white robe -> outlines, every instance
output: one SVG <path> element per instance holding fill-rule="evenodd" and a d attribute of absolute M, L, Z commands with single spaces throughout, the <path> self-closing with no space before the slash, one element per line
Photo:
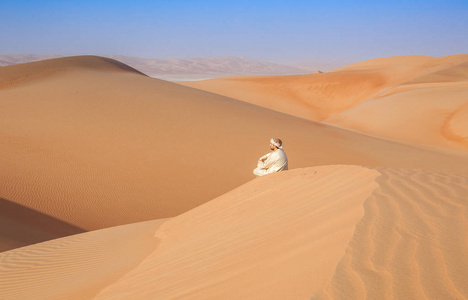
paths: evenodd
<path fill-rule="evenodd" d="M 265 155 L 260 158 L 256 169 L 252 172 L 257 176 L 261 176 L 272 173 L 281 171 L 288 170 L 288 161 L 287 157 L 285 153 L 282 149 L 277 149 L 277 150 L 269 153 Z"/>

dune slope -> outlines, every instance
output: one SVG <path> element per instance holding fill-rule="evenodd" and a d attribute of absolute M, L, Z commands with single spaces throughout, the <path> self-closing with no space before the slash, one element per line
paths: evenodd
<path fill-rule="evenodd" d="M 96 295 L 103 288 L 119 278 L 136 266 L 155 249 L 157 241 L 153 237 L 155 229 L 166 220 L 155 220 L 106 229 L 75 235 L 9 251 L 0 254 L 0 298 L 5 300 L 22 299 L 88 299 Z"/>
<path fill-rule="evenodd" d="M 349 65 L 326 73 L 303 75 L 269 76 L 232 77 L 189 82 L 178 82 L 181 84 L 227 96 L 289 114 L 312 120 L 321 121 L 333 115 L 347 110 L 366 101 L 389 91 L 401 84 L 416 78 L 424 78 L 427 74 L 436 73 L 444 75 L 444 70 L 450 69 L 454 66 L 468 62 L 468 55 L 457 55 L 440 58 L 413 55 L 407 56 L 380 58 Z M 466 79 L 465 72 L 457 72 L 457 77 Z"/>
<path fill-rule="evenodd" d="M 85 230 L 29 208 L 0 198 L 0 226 L 1 230 L 0 239 L 0 252 L 3 251 L 36 243 L 61 237 L 75 234 L 85 232 Z"/>
<path fill-rule="evenodd" d="M 464 107 L 468 102 L 468 55 L 456 55 L 438 58 L 414 55 L 374 59 L 354 64 L 322 74 L 287 76 L 239 77 L 223 78 L 194 82 L 180 82 L 181 84 L 231 97 L 292 115 L 325 123 L 378 137 L 425 146 L 457 149 L 466 152 L 468 148 L 468 124 L 464 117 Z"/>
<path fill-rule="evenodd" d="M 226 96 L 295 116 L 311 120 L 320 121 L 335 113 L 341 112 L 362 102 L 394 84 L 390 77 L 375 71 L 359 71 L 353 72 L 345 71 L 343 72 L 332 72 L 316 74 L 300 75 L 261 76 L 239 77 L 227 77 L 197 81 L 177 82 L 180 84 Z"/>
<path fill-rule="evenodd" d="M 59 297 L 70 299 L 190 299 L 360 299 L 364 298 L 379 299 L 468 299 L 468 291 L 464 282 L 468 272 L 468 213 L 468 177 L 408 169 L 367 168 L 355 166 L 324 166 L 289 171 L 258 178 L 226 194 L 172 219 L 128 225 L 77 235 L 5 252 L 0 255 L 0 296 L 4 299 L 26 299 L 31 291 L 35 291 L 36 299 Z M 100 265 L 89 263 L 111 249 L 105 245 L 126 239 L 132 247 L 116 247 L 118 254 L 99 258 Z M 98 249 L 99 254 L 89 257 L 85 247 Z M 34 264 L 41 261 L 53 261 L 59 256 L 57 264 Z M 79 283 L 72 287 L 69 278 L 75 278 Z M 96 244 L 103 237 L 103 245 Z M 99 284 L 94 286 L 97 277 Z"/>
<path fill-rule="evenodd" d="M 460 177 L 451 175 L 418 171 L 414 170 L 390 169 L 384 170 L 380 169 L 381 176 L 376 179 L 379 186 L 365 203 L 365 215 L 358 224 L 345 255 L 340 261 L 330 285 L 317 294 L 315 299 L 423 299 L 468 299 L 468 288 L 465 281 L 468 276 L 468 200 L 468 177 Z"/>
<path fill-rule="evenodd" d="M 89 70 L 109 72 L 127 72 L 136 73 L 144 75 L 144 74 L 120 62 L 108 58 L 92 56 L 84 56 L 80 57 L 67 57 L 56 59 L 43 60 L 31 63 L 27 63 L 9 66 L 0 67 L 0 90 L 10 89 L 36 81 L 38 81 L 62 74 L 68 71 L 85 70 Z"/>
<path fill-rule="evenodd" d="M 414 78 L 394 88 L 386 93 L 341 113 L 332 116 L 325 120 L 325 123 L 354 130 L 376 136 L 429 146 L 451 148 L 464 151 L 468 151 L 468 120 L 465 116 L 468 105 L 468 63 L 465 62 L 437 71 Z"/>
<path fill-rule="evenodd" d="M 218 95 L 147 77 L 115 61 L 94 57 L 74 57 L 0 68 L 0 73 L 6 74 L 0 93 L 0 183 L 0 198 L 86 231 L 118 225 L 175 216 L 218 196 L 254 178 L 252 172 L 258 158 L 268 152 L 268 142 L 271 137 L 278 137 L 284 140 L 291 168 L 328 164 L 348 164 L 426 169 L 436 171 L 466 173 L 467 155 L 429 151 L 377 139 L 309 121 Z"/>

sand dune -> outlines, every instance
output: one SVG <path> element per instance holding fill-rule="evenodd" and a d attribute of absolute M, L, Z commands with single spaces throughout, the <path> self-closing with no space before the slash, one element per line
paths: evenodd
<path fill-rule="evenodd" d="M 153 221 L 94 231 L 5 252 L 0 255 L 0 295 L 2 299 L 49 299 L 57 298 L 80 299 L 256 299 L 468 299 L 468 292 L 465 280 L 468 275 L 468 259 L 467 209 L 468 177 L 408 169 L 366 168 L 355 166 L 325 166 L 288 171 L 258 178 L 224 195 L 169 220 Z"/>
<path fill-rule="evenodd" d="M 468 55 L 461 55 L 438 58 L 413 55 L 375 59 L 349 65 L 326 73 L 318 74 L 283 76 L 267 76 L 233 77 L 221 78 L 195 82 L 178 82 L 181 84 L 209 91 L 255 104 L 278 111 L 305 118 L 320 121 L 332 115 L 344 111 L 396 87 L 406 81 L 448 68 L 455 65 L 468 61 Z"/>
<path fill-rule="evenodd" d="M 291 115 L 311 120 L 320 121 L 335 113 L 341 112 L 360 103 L 377 94 L 386 88 L 393 85 L 385 76 L 373 71 L 360 71 L 358 72 L 333 72 L 317 74 L 301 75 L 231 77 L 219 78 L 199 81 L 177 82 L 180 84 L 230 97 Z"/>
<path fill-rule="evenodd" d="M 105 72 L 129 72 L 143 74 L 127 65 L 111 59 L 100 57 L 88 56 L 83 58 L 71 57 L 52 59 L 35 62 L 2 67 L 0 69 L 0 91 L 10 89 L 24 85 L 35 83 L 35 81 L 49 80 L 53 78 L 71 71 L 77 73 L 88 70 Z"/>
<path fill-rule="evenodd" d="M 48 55 L 28 54 L 12 54 L 8 55 L 0 55 L 0 67 L 16 64 L 28 63 L 31 62 L 49 59 L 58 58 L 62 56 L 58 55 Z"/>
<path fill-rule="evenodd" d="M 325 123 L 350 129 L 385 138 L 423 145 L 456 149 L 464 151 L 468 151 L 468 121 L 465 110 L 468 103 L 468 79 L 465 83 L 443 85 L 439 84 L 418 84 L 417 87 L 412 86 L 407 90 L 394 93 L 365 103 L 340 114 L 328 118 Z"/>
<path fill-rule="evenodd" d="M 0 299 L 393 299 L 468 299 L 468 213 L 468 132 L 467 55 L 438 58 L 419 56 L 395 57 L 357 63 L 328 73 L 296 76 L 227 78 L 199 83 L 234 98 L 152 78 L 107 57 L 71 57 L 0 68 L 0 252 Z M 268 151 L 268 139 L 282 137 L 291 170 L 257 178 L 251 174 L 258 158 Z"/>
<path fill-rule="evenodd" d="M 375 136 L 403 142 L 434 147 L 450 148 L 464 151 L 468 150 L 467 139 L 468 124 L 460 115 L 450 124 L 452 116 L 457 114 L 468 101 L 466 95 L 468 91 L 468 55 L 456 55 L 438 58 L 413 55 L 375 59 L 346 66 L 324 74 L 317 74 L 290 76 L 230 77 L 194 82 L 180 82 L 181 84 L 231 97 L 299 117 L 315 120 Z"/>
<path fill-rule="evenodd" d="M 157 242 L 154 238 L 154 231 L 164 220 L 151 221 L 100 230 L 72 236 L 9 251 L 0 254 L 0 299 L 88 299 L 136 266 L 148 255 L 153 251 Z"/>
<path fill-rule="evenodd" d="M 468 151 L 468 120 L 466 113 L 468 102 L 468 63 L 464 62 L 432 73 L 423 75 L 412 79 L 373 99 L 339 114 L 334 115 L 325 120 L 325 123 L 350 129 L 376 136 L 429 146 L 450 148 Z M 466 56 L 455 56 L 452 61 L 456 62 Z"/>
<path fill-rule="evenodd" d="M 304 68 L 305 64 L 300 64 L 296 67 L 292 66 L 251 59 L 244 57 L 232 56 L 210 57 L 174 58 L 170 59 L 152 58 L 133 57 L 118 55 L 104 55 L 104 57 L 111 58 L 130 66 L 152 77 L 168 80 L 187 78 L 195 79 L 220 77 L 221 76 L 235 75 L 298 74 L 304 74 L 313 71 L 317 69 L 317 64 L 313 67 L 309 66 Z M 62 57 L 59 55 L 50 55 L 20 54 L 18 55 L 0 55 L 0 67 L 10 65 Z"/>
<path fill-rule="evenodd" d="M 468 172 L 463 165 L 468 158 L 452 153 L 437 153 L 375 139 L 287 115 L 232 99 L 144 76 L 130 67 L 109 59 L 94 57 L 72 57 L 1 68 L 0 133 L 3 144 L 0 150 L 0 197 L 83 230 L 92 230 L 112 226 L 175 216 L 218 196 L 254 178 L 251 172 L 260 156 L 268 152 L 268 140 L 274 136 L 283 138 L 292 168 L 326 164 L 348 164 L 404 167 L 463 173 Z"/>
<path fill-rule="evenodd" d="M 353 237 L 335 272 L 333 279 L 329 285 L 317 299 L 443 299 L 468 299 L 468 287 L 465 282 L 468 275 L 468 238 L 467 234 L 468 222 L 467 208 L 468 178 L 413 170 L 380 170 L 381 175 L 376 180 L 379 186 L 368 199 L 364 205 L 365 215 L 358 223 Z"/>

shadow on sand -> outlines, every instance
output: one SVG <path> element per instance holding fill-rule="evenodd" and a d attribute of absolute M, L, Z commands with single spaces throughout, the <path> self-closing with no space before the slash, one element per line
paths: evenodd
<path fill-rule="evenodd" d="M 35 210 L 2 198 L 0 198 L 0 252 L 37 243 L 62 237 L 85 232 L 85 230 Z"/>

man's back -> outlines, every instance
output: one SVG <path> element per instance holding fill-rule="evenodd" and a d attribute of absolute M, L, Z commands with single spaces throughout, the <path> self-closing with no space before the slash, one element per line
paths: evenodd
<path fill-rule="evenodd" d="M 286 154 L 283 149 L 277 149 L 276 151 L 272 152 L 270 156 L 266 161 L 270 160 L 271 164 L 271 165 L 268 169 L 269 173 L 277 172 L 279 171 L 288 170 L 288 160 Z"/>

